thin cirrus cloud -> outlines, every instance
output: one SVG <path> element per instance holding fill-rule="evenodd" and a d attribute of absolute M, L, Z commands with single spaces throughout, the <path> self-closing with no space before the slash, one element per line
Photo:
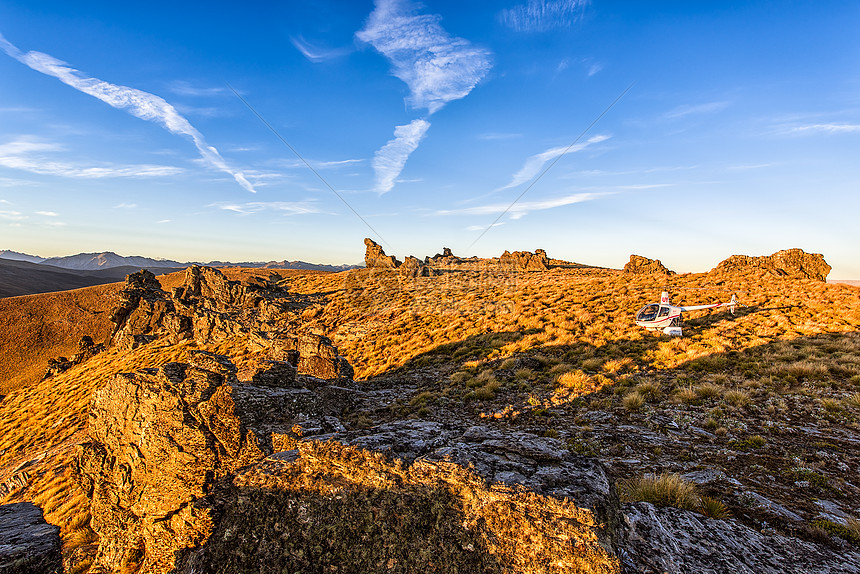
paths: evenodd
<path fill-rule="evenodd" d="M 380 193 L 389 192 L 394 186 L 395 182 L 402 171 L 408 158 L 417 148 L 430 126 L 430 123 L 422 119 L 418 119 L 406 125 L 396 127 L 394 132 L 395 138 L 391 140 L 384 146 L 377 151 L 372 162 L 372 166 L 376 174 L 377 182 L 376 190 Z"/>
<path fill-rule="evenodd" d="M 349 54 L 353 48 L 339 48 L 329 49 L 316 46 L 307 41 L 302 36 L 290 37 L 291 42 L 298 51 L 306 58 L 310 61 L 316 63 L 331 60 Z"/>
<path fill-rule="evenodd" d="M 537 175 L 547 162 L 555 159 L 565 153 L 580 151 L 593 144 L 607 140 L 611 136 L 605 135 L 597 135 L 590 138 L 586 141 L 572 146 L 563 146 L 549 149 L 541 153 L 532 156 L 528 158 L 522 168 L 514 174 L 510 182 L 506 185 L 496 189 L 497 192 L 515 187 L 529 181 Z"/>
<path fill-rule="evenodd" d="M 530 212 L 551 209 L 593 200 L 608 194 L 606 193 L 598 193 L 587 192 L 573 194 L 551 199 L 518 203 L 512 206 L 506 203 L 497 203 L 451 210 L 442 210 L 435 212 L 435 215 L 490 215 L 508 212 L 512 219 L 518 219 Z"/>
<path fill-rule="evenodd" d="M 677 119 L 692 115 L 698 115 L 714 113 L 724 110 L 729 106 L 729 102 L 725 101 L 717 101 L 700 104 L 678 106 L 663 115 L 669 119 Z"/>
<path fill-rule="evenodd" d="M 203 160 L 211 166 L 232 176 L 242 187 L 251 192 L 256 191 L 243 174 L 230 168 L 215 147 L 209 145 L 201 133 L 169 103 L 159 96 L 133 88 L 109 83 L 86 75 L 47 54 L 33 51 L 25 53 L 9 42 L 0 33 L 0 46 L 11 57 L 39 72 L 56 78 L 75 89 L 99 99 L 114 108 L 124 110 L 138 118 L 158 124 L 171 133 L 190 138 L 197 148 Z"/>
<path fill-rule="evenodd" d="M 499 20 L 505 25 L 518 32 L 544 32 L 554 29 L 568 27 L 581 18 L 585 8 L 590 4 L 590 0 L 528 0 L 525 4 L 521 4 L 508 9 L 502 10 L 499 14 Z"/>
<path fill-rule="evenodd" d="M 860 132 L 860 124 L 834 123 L 827 123 L 825 124 L 813 124 L 794 126 L 788 129 L 788 133 L 823 133 L 827 134 L 850 133 Z"/>
<path fill-rule="evenodd" d="M 426 109 L 430 116 L 450 102 L 461 99 L 468 95 L 486 75 L 492 66 L 491 51 L 475 46 L 465 39 L 451 36 L 440 24 L 441 16 L 417 13 L 420 6 L 404 0 L 377 0 L 374 11 L 370 14 L 364 28 L 356 33 L 357 39 L 370 45 L 390 61 L 393 75 L 408 85 L 410 93 L 407 102 L 414 109 Z M 410 154 L 414 151 L 430 125 L 425 118 L 395 128 L 395 138 L 388 141 L 375 155 L 373 162 L 376 178 L 376 191 L 384 193 L 392 189 Z"/>
<path fill-rule="evenodd" d="M 175 175 L 184 171 L 178 167 L 146 164 L 119 166 L 81 166 L 66 162 L 60 162 L 50 159 L 49 153 L 63 150 L 62 146 L 53 143 L 37 141 L 26 138 L 20 138 L 8 143 L 0 145 L 0 166 L 16 169 L 42 175 L 49 175 L 72 178 L 96 179 L 120 177 L 161 177 Z"/>
<path fill-rule="evenodd" d="M 319 207 L 313 201 L 301 201 L 299 202 L 255 202 L 239 203 L 221 202 L 210 204 L 209 207 L 214 207 L 221 210 L 233 212 L 242 215 L 250 215 L 265 211 L 273 211 L 282 213 L 284 215 L 296 215 L 320 213 Z"/>

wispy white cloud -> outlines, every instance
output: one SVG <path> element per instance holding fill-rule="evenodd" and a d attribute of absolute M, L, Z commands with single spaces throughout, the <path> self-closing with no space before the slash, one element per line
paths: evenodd
<path fill-rule="evenodd" d="M 789 127 L 787 131 L 791 133 L 823 133 L 830 134 L 849 133 L 860 132 L 860 124 L 840 123 L 825 123 L 823 124 L 808 124 Z"/>
<path fill-rule="evenodd" d="M 59 214 L 55 212 L 49 211 L 37 211 L 36 214 L 48 217 L 59 217 Z"/>
<path fill-rule="evenodd" d="M 215 147 L 209 145 L 199 131 L 169 103 L 159 96 L 133 88 L 114 84 L 90 77 L 47 54 L 33 51 L 24 53 L 0 35 L 0 46 L 10 56 L 31 68 L 44 74 L 55 77 L 65 84 L 94 97 L 117 109 L 122 109 L 134 116 L 160 125 L 171 133 L 191 138 L 202 158 L 211 166 L 232 176 L 242 187 L 251 192 L 255 190 L 242 173 L 231 169 Z"/>
<path fill-rule="evenodd" d="M 407 102 L 413 109 L 425 109 L 432 115 L 450 102 L 466 97 L 485 76 L 492 66 L 490 51 L 473 45 L 466 39 L 451 36 L 440 24 L 440 15 L 418 14 L 421 5 L 405 0 L 376 0 L 375 8 L 368 18 L 364 28 L 356 33 L 356 38 L 371 45 L 391 62 L 393 75 L 405 82 L 411 92 Z M 392 189 L 409 156 L 417 147 L 430 125 L 425 119 L 418 119 L 405 126 L 396 126 L 395 139 L 391 140 L 376 153 L 372 164 L 376 175 L 376 191 L 384 193 Z"/>
<path fill-rule="evenodd" d="M 169 223 L 173 220 L 169 219 L 164 219 L 154 222 L 157 224 L 164 224 Z"/>
<path fill-rule="evenodd" d="M 376 152 L 372 163 L 376 176 L 376 192 L 385 193 L 392 189 L 397 178 L 402 171 L 409 156 L 415 151 L 430 125 L 426 120 L 418 119 L 406 125 L 396 127 L 394 133 L 395 138 L 391 140 Z"/>
<path fill-rule="evenodd" d="M 355 34 L 358 39 L 371 45 L 392 62 L 394 75 L 406 83 L 411 93 L 409 102 L 413 108 L 425 108 L 432 114 L 449 102 L 460 99 L 468 95 L 491 68 L 491 53 L 486 49 L 474 46 L 467 40 L 451 36 L 440 24 L 441 17 L 437 15 L 417 14 L 419 5 L 403 0 L 377 0 L 375 9 L 370 15 L 364 29 Z"/>
<path fill-rule="evenodd" d="M 515 187 L 529 181 L 539 173 L 546 163 L 558 157 L 566 152 L 569 153 L 580 151 L 590 145 L 607 140 L 611 136 L 605 135 L 596 135 L 583 142 L 573 145 L 569 149 L 567 145 L 549 149 L 539 154 L 529 157 L 521 169 L 513 175 L 512 180 L 506 185 L 496 190 L 499 191 Z"/>
<path fill-rule="evenodd" d="M 290 38 L 291 42 L 297 50 L 311 62 L 317 63 L 334 59 L 348 54 L 352 51 L 352 47 L 333 48 L 324 48 L 309 42 L 300 36 Z"/>
<path fill-rule="evenodd" d="M 119 177 L 160 177 L 176 175 L 184 170 L 171 166 L 144 164 L 135 165 L 81 166 L 72 163 L 55 161 L 50 156 L 50 152 L 64 151 L 62 147 L 54 143 L 37 141 L 29 138 L 20 138 L 6 144 L 0 144 L 0 166 L 16 169 L 42 175 L 51 175 L 63 177 L 97 179 Z"/>
<path fill-rule="evenodd" d="M 664 117 L 671 119 L 676 119 L 692 115 L 698 115 L 714 113 L 721 111 L 729 106 L 730 102 L 726 101 L 716 101 L 699 104 L 679 106 L 665 113 Z"/>
<path fill-rule="evenodd" d="M 115 209 L 134 209 L 138 207 L 136 203 L 130 203 L 124 202 L 114 206 Z"/>
<path fill-rule="evenodd" d="M 7 210 L 0 210 L 0 219 L 8 220 L 13 221 L 18 221 L 27 219 L 27 216 L 17 211 Z"/>
<path fill-rule="evenodd" d="M 590 77 L 595 75 L 604 69 L 604 65 L 599 63 L 592 63 L 589 67 L 587 74 Z"/>
<path fill-rule="evenodd" d="M 589 192 L 572 194 L 561 197 L 543 200 L 518 203 L 512 207 L 507 203 L 499 203 L 462 208 L 454 210 L 438 210 L 434 215 L 488 215 L 504 213 L 507 211 L 512 219 L 518 219 L 532 211 L 546 210 L 593 200 L 608 194 L 606 193 L 593 193 Z"/>
<path fill-rule="evenodd" d="M 516 31 L 523 32 L 544 32 L 554 29 L 568 27 L 581 18 L 586 7 L 590 4 L 590 0 L 529 0 L 525 3 L 500 11 L 499 20 L 507 26 Z"/>
<path fill-rule="evenodd" d="M 367 160 L 361 159 L 331 160 L 327 161 L 307 159 L 307 162 L 315 169 L 335 169 L 350 166 L 357 164 L 363 163 Z M 289 168 L 307 169 L 307 165 L 301 160 L 297 159 L 286 159 L 278 162 L 278 165 Z"/>
<path fill-rule="evenodd" d="M 488 133 L 480 134 L 476 136 L 477 139 L 482 140 L 492 141 L 497 140 L 506 140 L 519 138 L 524 135 L 520 133 L 491 132 Z"/>
<path fill-rule="evenodd" d="M 487 228 L 485 227 L 487 226 L 475 225 L 471 225 L 464 228 L 468 231 L 482 231 Z M 505 222 L 498 222 L 490 225 L 490 228 L 500 226 L 505 224 Z"/>
<path fill-rule="evenodd" d="M 299 215 L 306 214 L 321 213 L 321 211 L 316 203 L 312 201 L 301 201 L 297 202 L 253 202 L 241 203 L 219 202 L 211 204 L 208 206 L 244 215 L 249 215 L 265 211 L 274 211 L 283 213 L 285 215 Z"/>
<path fill-rule="evenodd" d="M 211 97 L 224 94 L 228 91 L 226 87 L 203 87 L 195 86 L 186 81 L 179 80 L 171 83 L 168 89 L 172 92 L 178 95 L 194 97 Z"/>

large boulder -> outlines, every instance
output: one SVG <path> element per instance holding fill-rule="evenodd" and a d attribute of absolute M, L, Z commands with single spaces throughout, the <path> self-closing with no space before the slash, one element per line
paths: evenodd
<path fill-rule="evenodd" d="M 832 268 L 824 259 L 823 254 L 807 253 L 797 247 L 777 252 L 769 256 L 759 256 L 733 255 L 716 266 L 711 272 L 745 272 L 751 270 L 764 270 L 775 275 L 824 281 Z"/>
<path fill-rule="evenodd" d="M 546 253 L 543 249 L 537 249 L 534 253 L 523 251 L 516 251 L 512 253 L 506 250 L 501 256 L 499 261 L 502 266 L 514 269 L 528 271 L 538 271 L 547 270 L 549 265 L 549 260 Z"/>
<path fill-rule="evenodd" d="M 61 550 L 60 527 L 46 523 L 40 508 L 29 502 L 0 505 L 0 574 L 61 574 L 63 570 Z"/>
<path fill-rule="evenodd" d="M 159 368 L 114 376 L 93 394 L 88 421 L 88 437 L 76 459 L 76 476 L 90 499 L 91 526 L 100 536 L 95 566 L 107 572 L 130 571 L 149 573 L 174 571 L 176 552 L 201 545 L 207 540 L 218 518 L 208 497 L 218 483 L 295 441 L 295 437 L 308 433 L 341 430 L 331 403 L 318 393 L 295 384 L 295 371 L 283 365 L 261 364 L 261 372 L 242 373 L 247 382 L 237 380 L 238 370 L 228 358 L 200 351 L 192 354 L 190 363 L 169 363 Z M 353 392 L 338 387 L 340 396 Z"/>
<path fill-rule="evenodd" d="M 365 238 L 364 242 L 366 246 L 365 261 L 366 268 L 396 268 L 400 266 L 400 262 L 393 256 L 387 256 L 381 246 L 369 238 Z"/>
<path fill-rule="evenodd" d="M 622 272 L 633 274 L 647 274 L 670 275 L 676 274 L 663 265 L 659 259 L 650 259 L 639 255 L 631 254 L 629 262 L 624 267 Z"/>

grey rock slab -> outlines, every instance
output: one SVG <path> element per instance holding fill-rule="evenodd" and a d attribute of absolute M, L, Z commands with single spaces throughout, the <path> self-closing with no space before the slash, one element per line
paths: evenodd
<path fill-rule="evenodd" d="M 701 574 L 843 574 L 860 573 L 860 553 L 853 551 L 836 551 L 826 546 L 775 534 L 762 534 L 735 521 L 710 519 L 697 513 L 671 508 L 658 508 L 647 502 L 623 504 L 622 509 L 627 527 L 626 540 L 623 548 L 629 571 L 638 573 Z"/>
<path fill-rule="evenodd" d="M 0 505 L 0 560 L 0 574 L 58 574 L 62 572 L 61 540 L 59 535 L 60 527 L 46 523 L 40 508 L 29 502 Z"/>

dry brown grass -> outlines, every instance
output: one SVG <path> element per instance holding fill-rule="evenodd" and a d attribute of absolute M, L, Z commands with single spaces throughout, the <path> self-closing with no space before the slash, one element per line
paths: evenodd
<path fill-rule="evenodd" d="M 472 393 L 470 405 L 491 412 L 527 412 L 553 405 L 573 409 L 599 408 L 634 418 L 648 400 L 648 411 L 670 404 L 683 409 L 693 422 L 712 431 L 723 441 L 736 437 L 734 422 L 769 404 L 774 412 L 804 416 L 818 411 L 856 424 L 860 390 L 860 288 L 752 275 L 732 279 L 732 288 L 746 292 L 744 301 L 751 309 L 737 314 L 698 312 L 685 317 L 685 338 L 668 339 L 636 328 L 631 318 L 636 309 L 658 297 L 663 285 L 653 278 L 624 276 L 612 270 L 555 270 L 549 272 L 509 274 L 481 271 L 455 271 L 442 276 L 409 280 L 369 270 L 330 274 L 278 271 L 287 290 L 307 298 L 314 313 L 301 313 L 302 328 L 317 328 L 330 335 L 355 368 L 358 380 L 411 368 L 429 369 L 463 398 Z M 128 353 L 107 352 L 50 380 L 39 382 L 48 357 L 71 354 L 82 334 L 103 340 L 111 328 L 107 318 L 118 285 L 104 285 L 75 291 L 0 300 L 0 380 L 9 394 L 0 405 L 0 483 L 23 470 L 31 475 L 26 489 L 14 492 L 7 500 L 40 500 L 50 521 L 61 525 L 67 541 L 76 528 L 70 526 L 85 513 L 85 500 L 66 472 L 76 444 L 82 439 L 90 393 L 111 374 L 182 359 L 189 346 L 153 346 Z M 702 274 L 674 277 L 673 299 L 680 302 L 683 287 L 714 286 L 717 278 Z M 512 369 L 521 355 L 539 359 L 539 365 L 517 372 L 510 382 L 495 379 L 493 369 Z M 242 339 L 216 343 L 209 349 L 236 357 L 248 352 Z M 227 277 L 268 276 L 269 270 L 226 270 Z M 163 278 L 164 289 L 181 284 L 182 273 Z M 414 407 L 434 408 L 429 395 Z"/>

